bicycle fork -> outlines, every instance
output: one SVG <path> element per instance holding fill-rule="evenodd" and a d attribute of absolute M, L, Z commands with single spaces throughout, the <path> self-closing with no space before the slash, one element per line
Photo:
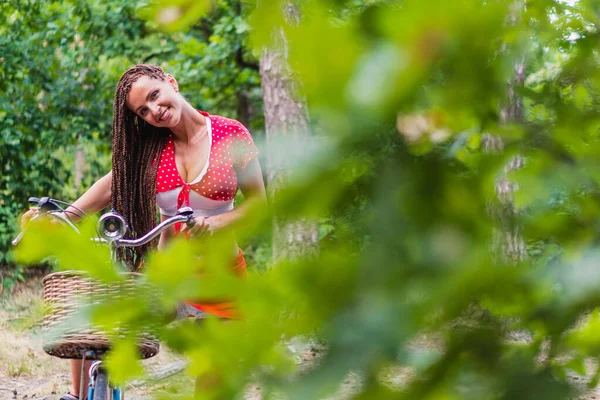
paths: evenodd
<path fill-rule="evenodd" d="M 124 392 L 119 388 L 109 388 L 107 372 L 104 368 L 101 360 L 96 360 L 90 365 L 89 374 L 90 379 L 88 387 L 87 400 L 124 400 Z M 94 352 L 88 352 L 84 357 L 84 363 L 86 356 L 92 356 Z M 81 391 L 80 398 L 84 398 L 83 395 L 84 388 L 82 386 Z M 99 396 L 105 398 L 96 398 Z M 82 375 L 83 377 L 83 370 Z"/>

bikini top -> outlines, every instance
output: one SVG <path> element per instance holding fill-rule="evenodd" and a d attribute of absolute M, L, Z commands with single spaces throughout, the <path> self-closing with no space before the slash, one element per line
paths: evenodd
<path fill-rule="evenodd" d="M 194 216 L 210 216 L 219 214 L 233 209 L 233 200 L 238 189 L 237 171 L 243 171 L 249 162 L 258 155 L 258 151 L 248 130 L 239 122 L 235 120 L 213 115 L 200 111 L 206 117 L 210 146 L 208 160 L 198 177 L 191 182 L 184 182 L 177 169 L 175 161 L 175 151 L 173 137 L 169 137 L 167 142 L 161 153 L 157 175 L 156 188 L 157 192 L 156 201 L 162 215 L 173 216 L 180 207 L 189 205 L 194 211 Z"/>

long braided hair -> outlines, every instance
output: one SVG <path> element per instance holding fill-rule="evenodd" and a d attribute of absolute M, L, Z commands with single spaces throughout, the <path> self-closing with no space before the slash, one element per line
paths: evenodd
<path fill-rule="evenodd" d="M 156 203 L 156 177 L 158 168 L 160 153 L 166 143 L 170 130 L 166 128 L 157 128 L 147 123 L 128 108 L 126 104 L 126 99 L 131 87 L 140 77 L 145 76 L 163 81 L 167 78 L 165 72 L 158 66 L 141 64 L 128 69 L 122 76 L 117 85 L 114 100 L 113 135 L 112 146 L 112 189 L 111 198 L 112 208 L 123 216 L 129 225 L 128 238 L 136 238 L 142 236 L 155 226 L 157 222 Z M 119 249 L 117 258 L 126 263 L 129 270 L 136 270 L 139 266 L 143 256 L 157 241 L 142 246 L 126 249 Z"/>

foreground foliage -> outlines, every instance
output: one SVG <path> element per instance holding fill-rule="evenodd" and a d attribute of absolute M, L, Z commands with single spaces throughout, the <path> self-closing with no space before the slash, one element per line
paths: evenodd
<path fill-rule="evenodd" d="M 96 322 L 123 322 L 138 327 L 141 320 L 156 322 L 158 335 L 170 346 L 191 358 L 191 375 L 218 369 L 223 378 L 208 399 L 220 394 L 232 399 L 252 379 L 263 382 L 267 391 L 282 390 L 291 398 L 316 399 L 330 395 L 350 370 L 359 372 L 366 378 L 355 398 L 559 399 L 572 397 L 574 388 L 565 377 L 568 371 L 586 373 L 584 359 L 599 357 L 598 232 L 598 133 L 597 88 L 600 77 L 598 59 L 598 19 L 594 2 L 581 1 L 573 5 L 552 1 L 533 1 L 522 7 L 503 1 L 424 1 L 339 3 L 318 0 L 302 3 L 304 17 L 299 25 L 287 26 L 278 1 L 261 1 L 249 19 L 255 51 L 270 43 L 272 28 L 282 26 L 288 39 L 291 63 L 303 85 L 317 129 L 317 145 L 299 151 L 274 142 L 277 150 L 289 152 L 296 176 L 283 195 L 273 201 L 270 212 L 291 218 L 316 217 L 328 223 L 317 258 L 287 260 L 242 282 L 227 274 L 218 236 L 204 243 L 179 241 L 147 262 L 147 278 L 161 295 L 160 307 L 151 306 L 147 296 L 119 303 L 110 316 L 102 307 L 90 316 Z M 118 279 L 88 242 L 66 232 L 60 242 L 40 239 L 59 227 L 31 227 L 19 251 L 21 260 L 31 262 L 54 254 L 59 268 L 84 269 L 103 280 Z M 525 158 L 524 166 L 507 177 L 519 185 L 514 194 L 516 220 L 528 245 L 529 257 L 518 265 L 490 252 L 494 229 L 502 228 L 489 212 L 499 205 L 495 183 L 517 154 Z M 243 318 L 227 324 L 213 319 L 201 325 L 187 324 L 165 327 L 158 323 L 181 297 L 207 297 L 236 295 Z M 318 368 L 290 382 L 288 377 L 293 368 L 282 347 L 288 337 L 318 334 L 329 346 Z M 526 82 L 515 89 L 526 107 L 523 120 L 503 122 L 500 111 L 507 103 L 507 83 L 513 79 L 515 64 L 526 60 Z M 108 364 L 116 381 L 128 380 L 135 371 L 131 340 L 119 340 Z M 412 367 L 417 378 L 399 392 L 382 385 L 381 372 L 391 364 Z M 251 220 L 238 232 L 242 239 L 268 229 L 270 217 L 264 210 L 254 210 Z M 192 255 L 195 245 L 211 249 L 212 270 L 198 281 Z M 441 350 L 433 353 L 408 344 L 432 330 L 444 336 Z M 504 150 L 486 154 L 481 150 L 486 134 L 502 139 Z M 182 1 L 173 6 L 182 15 L 202 12 Z M 515 343 L 507 340 L 506 331 L 527 332 L 526 339 Z M 73 258 L 70 246 L 85 250 Z"/>

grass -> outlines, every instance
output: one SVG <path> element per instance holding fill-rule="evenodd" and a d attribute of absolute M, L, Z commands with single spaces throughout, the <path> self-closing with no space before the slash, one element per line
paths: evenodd
<path fill-rule="evenodd" d="M 19 364 L 14 364 L 8 365 L 7 369 L 7 373 L 9 377 L 19 377 L 23 375 L 29 375 L 32 373 L 32 369 L 30 365 L 24 360 L 20 360 Z"/>
<path fill-rule="evenodd" d="M 17 330 L 22 332 L 39 330 L 42 322 L 44 309 L 43 303 L 42 284 L 40 278 L 35 278 L 17 286 L 10 294 L 4 294 L 0 299 L 2 306 L 0 310 L 0 328 Z"/>
<path fill-rule="evenodd" d="M 135 388 L 127 390 L 129 397 L 149 397 L 159 399 L 170 399 L 174 400 L 179 399 L 190 399 L 193 395 L 194 383 L 194 379 L 190 377 L 184 372 L 181 372 L 156 382 L 147 382 L 143 385 Z"/>
<path fill-rule="evenodd" d="M 4 294 L 0 299 L 1 304 L 0 313 L 0 343 L 4 343 L 0 348 L 0 374 L 12 378 L 52 375 L 56 369 L 57 361 L 45 354 L 42 349 L 39 334 L 43 315 L 43 307 L 41 278 L 35 278 L 14 288 L 10 294 Z"/>

